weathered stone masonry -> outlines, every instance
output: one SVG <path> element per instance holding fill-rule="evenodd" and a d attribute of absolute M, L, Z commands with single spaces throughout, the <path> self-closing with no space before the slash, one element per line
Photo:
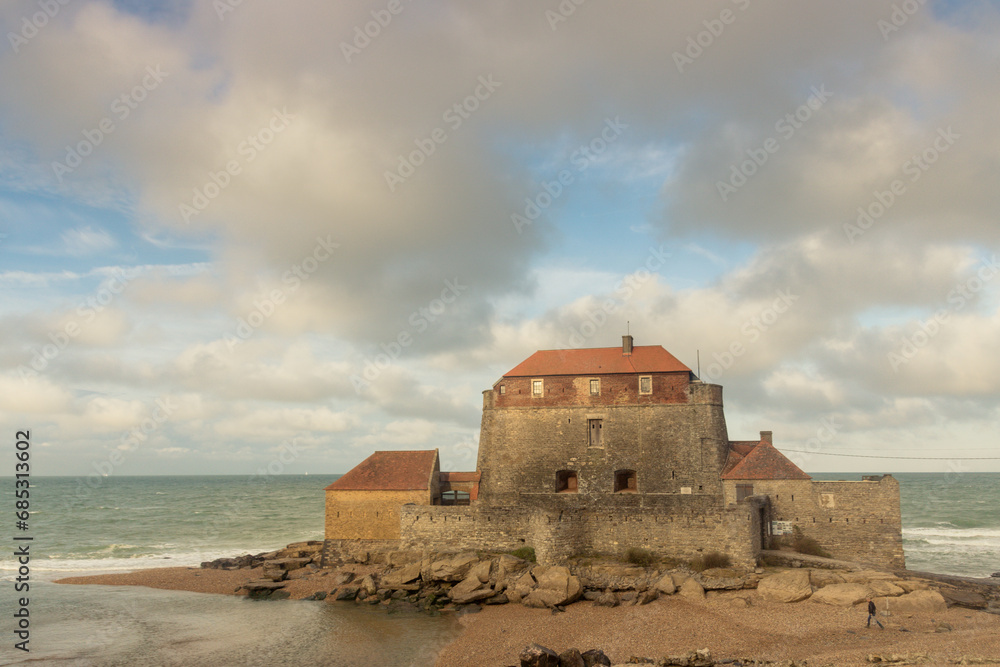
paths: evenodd
<path fill-rule="evenodd" d="M 771 541 L 772 522 L 791 522 L 837 557 L 903 567 L 898 484 L 890 475 L 861 482 L 815 482 L 773 447 L 770 432 L 762 432 L 760 441 L 730 441 L 725 422 L 721 386 L 701 383 L 692 371 L 659 346 L 634 347 L 628 335 L 620 348 L 538 351 L 483 392 L 483 414 L 476 473 L 440 473 L 436 452 L 378 452 L 327 489 L 327 552 L 386 548 L 508 551 L 531 545 L 541 562 L 553 563 L 580 553 L 621 554 L 634 547 L 685 559 L 710 551 L 726 552 L 736 563 L 750 564 Z M 445 488 L 467 491 L 466 506 L 440 506 Z"/>

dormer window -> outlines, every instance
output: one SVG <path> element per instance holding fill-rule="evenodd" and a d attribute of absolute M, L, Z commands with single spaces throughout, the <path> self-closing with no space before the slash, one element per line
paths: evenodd
<path fill-rule="evenodd" d="M 543 379 L 532 379 L 532 397 L 541 397 L 543 394 Z"/>
<path fill-rule="evenodd" d="M 640 376 L 639 381 L 639 394 L 652 394 L 652 376 Z"/>

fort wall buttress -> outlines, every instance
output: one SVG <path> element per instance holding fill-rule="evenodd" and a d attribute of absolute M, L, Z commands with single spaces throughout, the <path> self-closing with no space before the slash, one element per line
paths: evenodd
<path fill-rule="evenodd" d="M 399 539 L 400 535 L 400 508 L 408 503 L 427 505 L 432 501 L 428 490 L 398 491 L 345 491 L 326 491 L 325 536 L 326 540 L 337 539 L 383 540 Z"/>

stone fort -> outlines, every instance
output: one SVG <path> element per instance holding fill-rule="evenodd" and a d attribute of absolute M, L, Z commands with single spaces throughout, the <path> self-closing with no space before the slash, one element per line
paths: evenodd
<path fill-rule="evenodd" d="M 773 446 L 771 431 L 761 431 L 759 440 L 730 441 L 724 416 L 722 386 L 705 383 L 660 345 L 634 346 L 632 336 L 624 336 L 621 347 L 537 351 L 498 380 L 483 396 L 483 414 L 476 472 L 441 472 L 438 451 L 378 451 L 326 488 L 325 552 L 410 549 L 511 551 L 526 546 L 534 547 L 539 562 L 552 564 L 581 553 L 622 555 L 630 548 L 643 548 L 658 555 L 687 559 L 713 551 L 726 553 L 737 564 L 749 565 L 779 536 L 796 527 L 836 557 L 895 568 L 904 567 L 898 482 L 891 475 L 867 476 L 858 481 L 815 481 Z"/>

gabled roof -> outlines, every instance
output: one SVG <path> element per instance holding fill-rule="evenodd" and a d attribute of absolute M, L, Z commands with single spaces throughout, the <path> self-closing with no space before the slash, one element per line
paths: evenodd
<path fill-rule="evenodd" d="M 429 489 L 432 474 L 439 469 L 437 449 L 423 451 L 377 451 L 327 487 L 325 490 L 424 490 Z"/>
<path fill-rule="evenodd" d="M 537 351 L 517 366 L 502 377 L 531 377 L 561 375 L 590 375 L 620 373 L 692 372 L 689 368 L 678 360 L 661 346 L 657 345 L 635 346 L 630 355 L 623 355 L 621 347 L 551 350 Z"/>
<path fill-rule="evenodd" d="M 774 447 L 770 442 L 762 440 L 748 453 L 731 468 L 721 475 L 721 479 L 732 480 L 808 480 L 812 478 L 803 471 Z M 734 459 L 733 454 L 740 455 L 733 449 L 730 456 L 730 462 Z"/>

